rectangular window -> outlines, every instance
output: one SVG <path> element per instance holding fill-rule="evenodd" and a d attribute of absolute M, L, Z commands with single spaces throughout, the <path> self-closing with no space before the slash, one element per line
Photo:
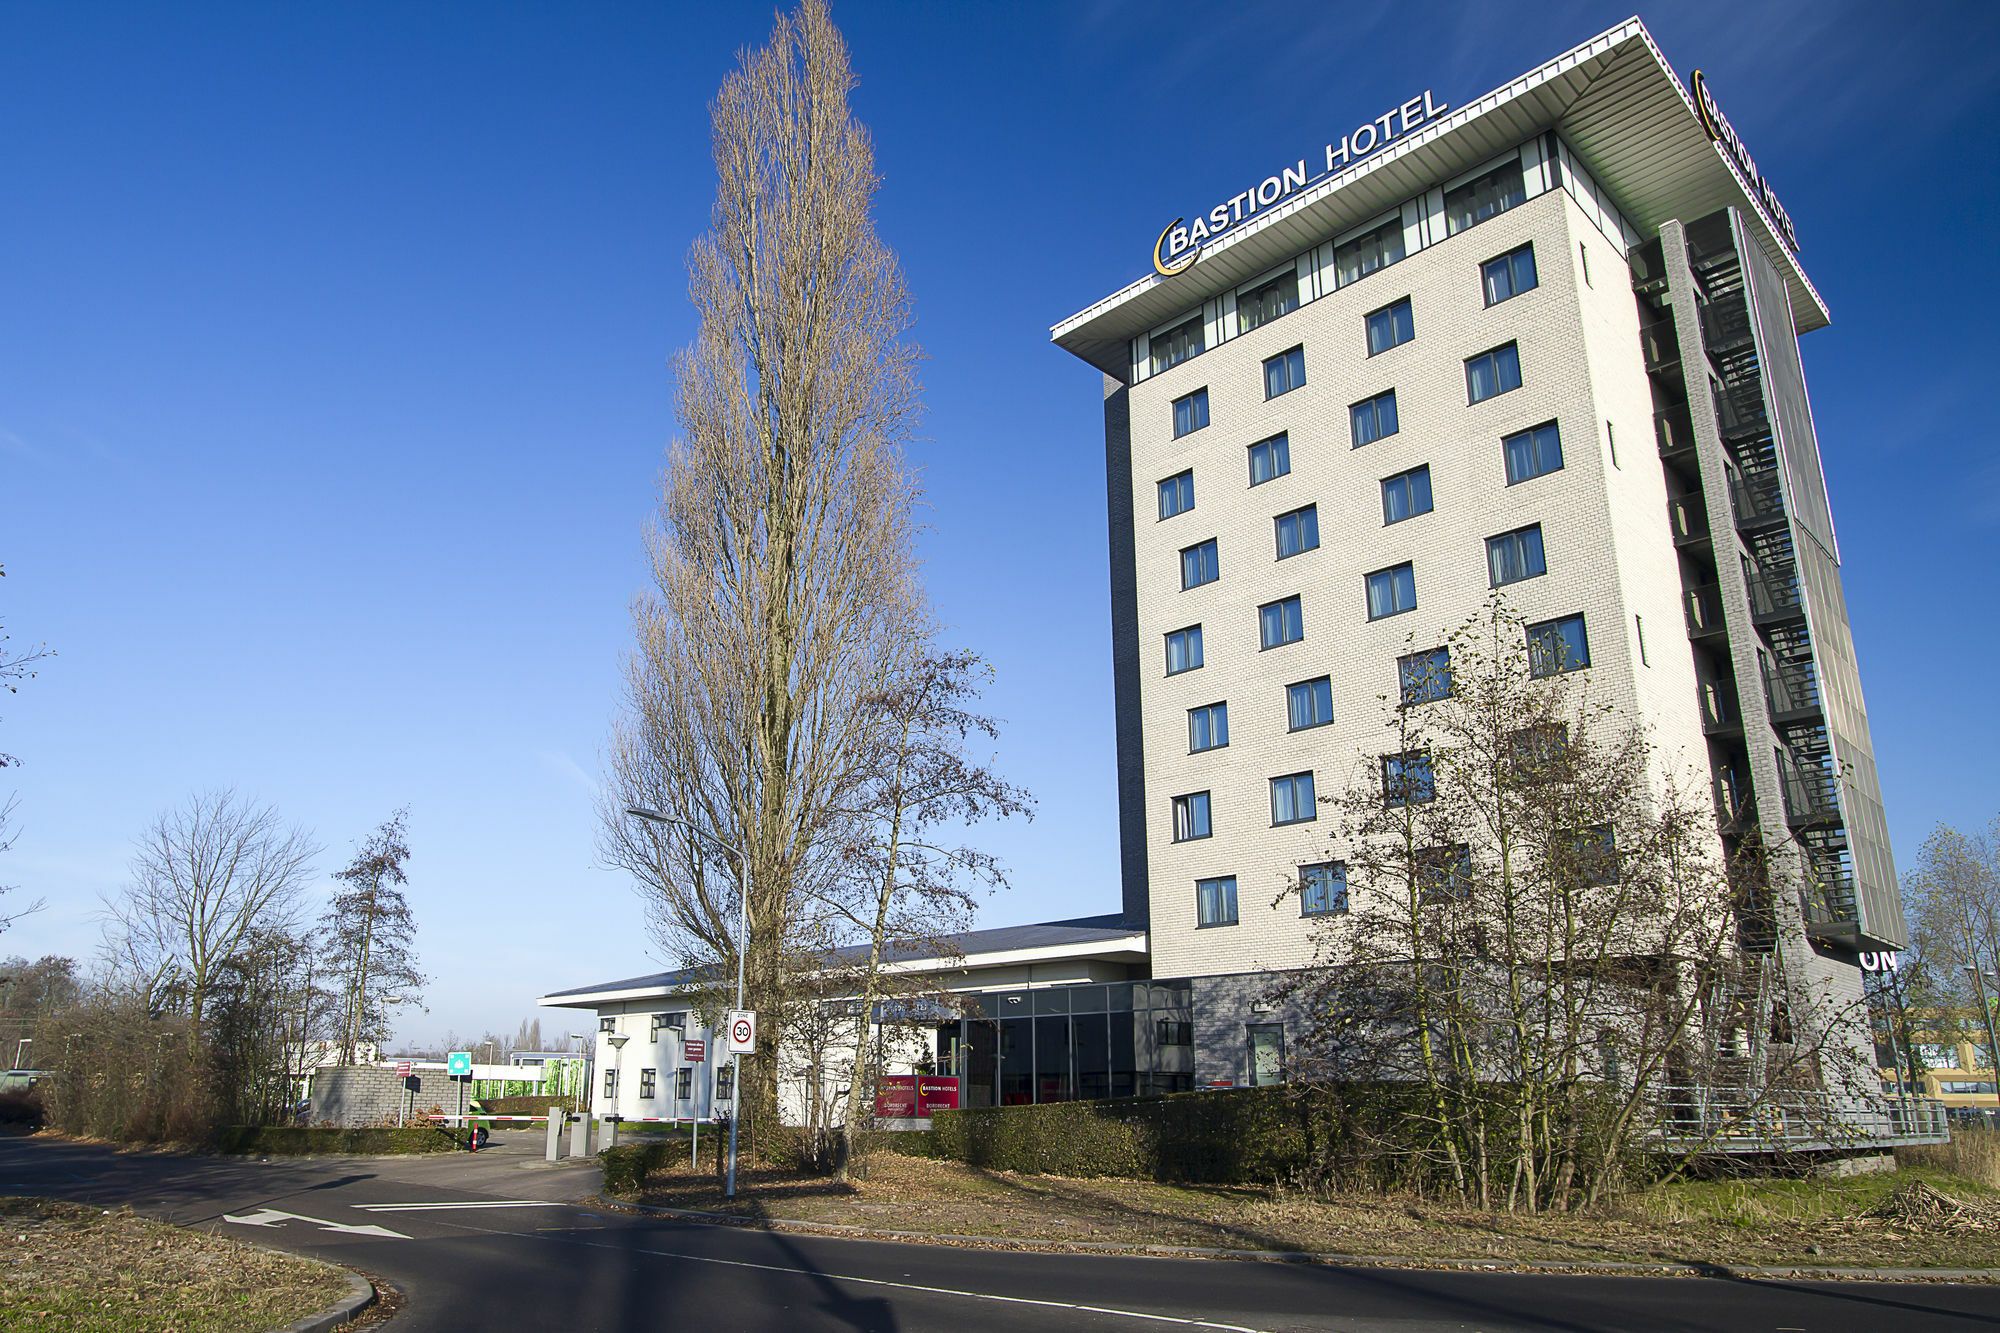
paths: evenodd
<path fill-rule="evenodd" d="M 1444 198 L 1448 237 L 1521 204 L 1526 200 L 1525 185 L 1519 159 L 1515 158 L 1484 175 L 1446 192 Z"/>
<path fill-rule="evenodd" d="M 1282 434 L 1265 441 L 1249 446 L 1250 485 L 1255 486 L 1290 473 L 1288 437 Z"/>
<path fill-rule="evenodd" d="M 1279 826 L 1315 820 L 1317 816 L 1313 773 L 1311 771 L 1271 779 L 1272 825 Z"/>
<path fill-rule="evenodd" d="M 604 1033 L 615 1033 L 617 1029 L 616 1017 L 604 1016 L 599 1018 L 599 1032 Z"/>
<path fill-rule="evenodd" d="M 1168 676 L 1203 666 L 1201 626 L 1196 625 L 1166 635 L 1166 659 Z"/>
<path fill-rule="evenodd" d="M 1152 372 L 1156 374 L 1183 362 L 1204 350 L 1204 335 L 1202 317 L 1198 313 L 1174 328 L 1153 336 L 1150 340 L 1150 356 Z"/>
<path fill-rule="evenodd" d="M 1464 843 L 1420 848 L 1415 852 L 1415 866 L 1420 902 L 1467 901 L 1471 896 L 1473 881 L 1470 847 Z"/>
<path fill-rule="evenodd" d="M 1174 841 L 1179 842 L 1202 839 L 1211 836 L 1210 794 L 1206 791 L 1173 798 Z"/>
<path fill-rule="evenodd" d="M 1368 355 L 1372 356 L 1413 339 L 1414 335 L 1412 306 L 1409 299 L 1405 299 L 1369 314 L 1366 319 Z"/>
<path fill-rule="evenodd" d="M 1374 230 L 1338 246 L 1335 252 L 1336 286 L 1345 286 L 1371 273 L 1403 259 L 1406 254 L 1404 229 L 1400 218 L 1394 218 Z"/>
<path fill-rule="evenodd" d="M 1263 361 L 1265 393 L 1267 401 L 1304 385 L 1306 381 L 1302 347 L 1295 347 Z"/>
<path fill-rule="evenodd" d="M 1225 702 L 1189 710 L 1190 752 L 1199 752 L 1228 746 L 1227 706 Z"/>
<path fill-rule="evenodd" d="M 1512 485 L 1563 468 L 1563 456 L 1557 423 L 1552 422 L 1503 438 L 1508 485 Z"/>
<path fill-rule="evenodd" d="M 1197 898 L 1198 926 L 1202 927 L 1235 925 L 1238 921 L 1237 896 L 1237 881 L 1232 876 L 1207 879 L 1197 881 Z"/>
<path fill-rule="evenodd" d="M 1279 1024 L 1246 1024 L 1249 1053 L 1249 1081 L 1252 1086 L 1270 1086 L 1285 1082 L 1283 1038 L 1283 1026 Z"/>
<path fill-rule="evenodd" d="M 1277 558 L 1282 559 L 1317 548 L 1319 544 L 1316 506 L 1308 506 L 1275 518 Z"/>
<path fill-rule="evenodd" d="M 1435 798 L 1435 784 L 1431 758 L 1427 751 L 1415 750 L 1381 757 L 1385 806 L 1402 807 L 1428 802 Z"/>
<path fill-rule="evenodd" d="M 1393 524 L 1420 514 L 1431 512 L 1433 507 L 1430 472 L 1427 465 L 1384 479 L 1381 483 L 1384 518 L 1385 525 Z"/>
<path fill-rule="evenodd" d="M 1301 598 L 1296 596 L 1278 602 L 1267 604 L 1259 608 L 1261 648 L 1267 649 L 1297 641 L 1303 637 Z"/>
<path fill-rule="evenodd" d="M 1401 565 L 1369 574 L 1366 579 L 1369 619 L 1374 620 L 1416 609 L 1413 564 L 1406 563 Z"/>
<path fill-rule="evenodd" d="M 604 1070 L 603 1087 L 603 1098 L 608 1101 L 615 1100 L 616 1094 L 617 1072 L 616 1068 L 608 1068 Z"/>
<path fill-rule="evenodd" d="M 675 1091 L 676 1098 L 683 1101 L 688 1100 L 692 1095 L 693 1067 L 683 1067 L 676 1072 Z"/>
<path fill-rule="evenodd" d="M 1542 532 L 1539 525 L 1532 526 L 1490 538 L 1487 542 L 1487 555 L 1491 585 L 1495 588 L 1545 574 L 1546 568 Z"/>
<path fill-rule="evenodd" d="M 1323 676 L 1316 679 L 1287 686 L 1288 730 L 1296 731 L 1329 724 L 1334 720 L 1331 699 L 1330 677 Z"/>
<path fill-rule="evenodd" d="M 1486 305 L 1490 306 L 1537 287 L 1538 280 L 1531 243 L 1482 264 L 1482 279 Z"/>
<path fill-rule="evenodd" d="M 717 1101 L 728 1101 L 733 1099 L 734 1069 L 731 1065 L 722 1065 L 715 1073 L 713 1099 Z"/>
<path fill-rule="evenodd" d="M 1194 494 L 1192 474 L 1191 470 L 1158 482 L 1159 517 L 1163 520 L 1191 510 L 1194 506 Z"/>
<path fill-rule="evenodd" d="M 1533 725 L 1510 732 L 1508 739 L 1509 777 L 1515 782 L 1530 785 L 1538 785 L 1560 777 L 1566 766 L 1568 754 L 1568 729 L 1566 723 L 1557 722 Z"/>
<path fill-rule="evenodd" d="M 1417 704 L 1448 697 L 1452 688 L 1449 650 L 1446 646 L 1404 656 L 1398 659 L 1400 697 L 1403 704 Z"/>
<path fill-rule="evenodd" d="M 1157 1043 L 1162 1046 L 1191 1046 L 1193 1041 L 1192 1022 L 1185 1020 L 1162 1019 L 1156 1020 Z"/>
<path fill-rule="evenodd" d="M 641 1068 L 640 1073 L 638 1096 L 641 1100 L 650 1100 L 656 1098 L 657 1070 L 650 1068 Z"/>
<path fill-rule="evenodd" d="M 1469 403 L 1475 404 L 1520 387 L 1522 383 L 1517 344 L 1511 343 L 1464 361 Z"/>
<path fill-rule="evenodd" d="M 1173 401 L 1173 434 L 1176 439 L 1209 425 L 1209 409 L 1208 392 L 1205 387 Z"/>
<path fill-rule="evenodd" d="M 1575 615 L 1527 626 L 1527 635 L 1532 676 L 1545 677 L 1589 666 L 1590 662 L 1584 616 Z"/>
<path fill-rule="evenodd" d="M 1350 406 L 1351 435 L 1353 447 L 1360 447 L 1379 439 L 1397 433 L 1399 428 L 1395 392 L 1392 390 Z"/>
<path fill-rule="evenodd" d="M 1296 308 L 1299 303 L 1299 284 L 1296 271 L 1291 269 L 1259 287 L 1240 291 L 1237 298 L 1239 332 L 1247 332 Z"/>
<path fill-rule="evenodd" d="M 1215 581 L 1219 576 L 1218 567 L 1217 544 L 1215 538 L 1181 550 L 1182 586 L 1184 590 Z"/>
<path fill-rule="evenodd" d="M 1617 883 L 1619 879 L 1619 866 L 1614 831 L 1609 825 L 1597 825 L 1574 832 L 1570 839 L 1570 849 L 1575 859 L 1575 880 L 1581 884 L 1591 886 L 1605 886 Z"/>
<path fill-rule="evenodd" d="M 1302 916 L 1315 916 L 1345 914 L 1348 909 L 1346 875 L 1346 868 L 1343 862 L 1329 862 L 1299 867 Z"/>

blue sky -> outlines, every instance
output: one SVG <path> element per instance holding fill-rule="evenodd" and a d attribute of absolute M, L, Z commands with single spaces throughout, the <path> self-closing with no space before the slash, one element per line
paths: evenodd
<path fill-rule="evenodd" d="M 317 831 L 328 872 L 395 806 L 411 806 L 412 882 L 431 1009 L 404 1022 L 407 1037 L 514 1027 L 541 991 L 652 970 L 629 886 L 594 861 L 591 795 L 642 571 L 640 535 L 672 428 L 668 356 L 692 336 L 682 261 L 713 194 L 704 107 L 741 48 L 769 31 L 768 5 L 7 5 L 0 23 L 0 613 L 17 646 L 44 639 L 61 655 L 0 709 L 22 834 L 0 874 L 51 905 L 0 939 L 0 952 L 91 952 L 97 896 L 123 884 L 133 839 L 157 812 L 199 788 L 231 784 Z M 929 587 L 956 640 L 994 661 L 1003 769 L 1040 797 L 1039 818 L 992 834 L 1015 885 L 984 910 L 988 924 L 1115 909 L 1117 888 L 1100 392 L 1097 373 L 1047 344 L 1048 325 L 1143 273 L 1157 228 L 1428 86 L 1456 106 L 1628 16 L 1621 5 L 857 4 L 839 3 L 884 181 L 877 217 L 915 292 L 929 411 L 913 453 L 927 484 Z M 1991 406 L 2000 182 L 2000 23 L 1991 7 L 1681 4 L 1643 15 L 1682 77 L 1699 65 L 1788 208 L 1835 324 L 1804 341 L 1892 833 L 1903 864 L 1935 821 L 1983 825 L 2000 806 L 1990 755 L 2000 738 L 1982 667 L 2000 652 L 2000 456 Z"/>

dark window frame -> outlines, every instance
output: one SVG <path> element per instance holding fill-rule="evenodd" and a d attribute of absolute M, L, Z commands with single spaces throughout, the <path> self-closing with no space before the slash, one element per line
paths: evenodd
<path fill-rule="evenodd" d="M 1351 448 L 1360 448 L 1400 434 L 1400 416 L 1394 387 L 1349 405 Z M 1387 404 L 1388 428 L 1383 428 L 1383 403 Z M 1369 431 L 1364 438 L 1363 424 L 1364 416 L 1369 424 Z"/>
<path fill-rule="evenodd" d="M 1280 432 L 1247 446 L 1247 459 L 1249 466 L 1249 485 L 1254 488 L 1259 485 L 1267 484 L 1291 473 L 1288 432 Z M 1281 470 L 1275 468 L 1266 476 L 1260 479 L 1257 474 L 1256 459 L 1261 449 L 1274 464 L 1281 461 L 1284 465 Z"/>
<path fill-rule="evenodd" d="M 1273 517 L 1277 560 L 1284 560 L 1318 549 L 1320 545 L 1316 503 L 1310 503 Z M 1289 520 L 1294 523 L 1298 544 L 1290 551 L 1285 550 L 1285 524 Z M 1306 541 L 1310 527 L 1310 541 Z"/>
<path fill-rule="evenodd" d="M 1412 706 L 1451 697 L 1453 683 L 1448 644 L 1403 655 L 1397 659 L 1399 699 L 1404 706 Z M 1412 687 L 1412 671 L 1421 665 L 1423 674 L 1418 680 L 1422 692 Z M 1435 669 L 1434 659 L 1443 656 L 1442 671 Z"/>
<path fill-rule="evenodd" d="M 1182 582 L 1181 591 L 1187 591 L 1219 581 L 1219 544 L 1217 538 L 1212 537 L 1180 549 Z M 1197 557 L 1196 573 L 1207 571 L 1207 576 L 1199 578 L 1192 582 L 1188 580 L 1188 558 L 1191 554 Z"/>
<path fill-rule="evenodd" d="M 1298 344 L 1264 359 L 1262 363 L 1265 400 L 1270 401 L 1305 386 L 1308 382 L 1305 367 L 1303 344 Z M 1273 367 L 1282 368 L 1286 383 L 1274 390 Z"/>
<path fill-rule="evenodd" d="M 1303 625 L 1302 594 L 1294 594 L 1258 606 L 1260 651 L 1266 651 L 1304 641 Z M 1286 607 L 1296 607 L 1298 632 L 1295 636 L 1270 639 L 1265 633 L 1265 612 L 1275 609 L 1279 610 L 1279 626 L 1281 634 L 1291 627 L 1283 612 Z"/>
<path fill-rule="evenodd" d="M 1481 289 L 1488 308 L 1539 288 L 1539 272 L 1532 242 L 1528 242 L 1482 262 L 1480 266 Z M 1504 265 L 1509 289 L 1505 295 L 1495 297 L 1491 274 L 1495 265 Z M 1527 258 L 1529 281 L 1525 286 L 1518 285 L 1519 270 L 1517 261 L 1523 256 Z"/>
<path fill-rule="evenodd" d="M 1463 360 L 1468 406 L 1484 403 L 1519 389 L 1524 385 L 1518 343 L 1516 338 Z M 1482 362 L 1491 362 L 1492 381 L 1497 387 L 1485 394 L 1478 394 L 1474 369 Z M 1511 363 L 1514 381 L 1509 385 L 1503 368 Z M 1503 354 L 1512 352 L 1511 358 L 1503 358 Z"/>
<path fill-rule="evenodd" d="M 1285 685 L 1286 696 L 1287 734 L 1333 725 L 1335 719 L 1332 701 L 1330 674 L 1326 674 Z M 1313 690 L 1308 696 L 1313 705 L 1311 712 L 1312 720 L 1302 723 L 1296 722 L 1296 712 L 1293 706 L 1293 692 L 1302 689 Z M 1320 693 L 1314 687 L 1324 686 L 1325 715 L 1319 716 Z"/>
<path fill-rule="evenodd" d="M 1207 877 L 1196 881 L 1197 930 L 1235 926 L 1240 923 L 1240 906 L 1236 875 Z M 1203 920 L 1205 904 L 1203 897 L 1204 886 L 1215 885 L 1215 902 L 1217 910 L 1213 920 Z M 1227 886 L 1227 916 L 1222 914 L 1224 886 Z"/>
<path fill-rule="evenodd" d="M 1434 511 L 1434 497 L 1429 464 L 1424 463 L 1380 480 L 1384 527 L 1404 522 Z M 1400 482 L 1409 508 L 1400 518 L 1393 515 L 1390 503 L 1391 489 Z M 1423 502 L 1422 508 L 1417 507 L 1417 493 L 1416 480 L 1422 478 Z"/>
<path fill-rule="evenodd" d="M 1345 862 L 1338 859 L 1298 866 L 1302 918 L 1312 918 L 1345 915 L 1349 913 L 1349 901 Z M 1307 886 L 1309 872 L 1323 870 L 1329 872 L 1327 878 L 1334 889 L 1326 895 L 1326 905 L 1315 908 Z"/>
<path fill-rule="evenodd" d="M 1436 799 L 1436 776 L 1430 751 L 1424 748 L 1380 755 L 1380 767 L 1384 808 L 1404 808 L 1428 803 Z"/>
<path fill-rule="evenodd" d="M 1284 827 L 1317 821 L 1317 796 L 1315 772 L 1309 769 L 1274 777 L 1269 780 L 1272 827 Z M 1294 816 L 1288 820 L 1279 818 L 1279 784 L 1285 784 L 1290 794 Z M 1301 804 L 1297 790 L 1301 779 L 1304 783 L 1309 797 Z M 1308 813 L 1296 813 L 1302 809 Z"/>
<path fill-rule="evenodd" d="M 1538 522 L 1486 538 L 1486 556 L 1490 587 L 1495 589 L 1542 577 L 1548 573 L 1545 538 L 1542 525 Z M 1500 564 L 1516 561 L 1517 556 L 1519 572 L 1503 571 Z M 1502 572 L 1511 572 L 1511 577 L 1501 578 Z M 1496 554 L 1503 558 L 1496 563 Z"/>
<path fill-rule="evenodd" d="M 1204 660 L 1197 660 L 1178 668 L 1173 667 L 1173 640 L 1178 637 L 1183 638 L 1183 658 L 1188 657 L 1187 646 L 1191 642 L 1195 650 L 1194 657 L 1203 658 L 1201 643 L 1202 625 L 1198 623 L 1165 633 L 1166 675 L 1171 676 L 1203 668 Z M 1192 640 L 1186 639 L 1187 635 L 1193 635 Z"/>
<path fill-rule="evenodd" d="M 1193 479 L 1193 470 L 1189 468 L 1157 482 L 1160 512 L 1157 521 L 1164 521 L 1192 511 L 1195 506 Z M 1177 503 L 1185 494 L 1185 504 L 1180 504 L 1169 513 L 1167 509 L 1168 486 L 1175 487 L 1174 495 Z"/>
<path fill-rule="evenodd" d="M 1551 420 L 1517 431 L 1513 431 L 1502 437 L 1503 465 L 1508 486 L 1516 485 L 1565 469 L 1565 461 L 1558 420 Z M 1515 454 L 1512 445 L 1517 440 L 1527 440 L 1527 458 L 1534 469 L 1517 475 L 1514 465 Z M 1553 442 L 1554 465 L 1540 466 L 1544 459 L 1542 434 L 1546 430 Z"/>
<path fill-rule="evenodd" d="M 1227 700 L 1187 709 L 1189 727 L 1189 754 L 1204 753 L 1215 749 L 1228 748 L 1228 743 Z M 1197 714 L 1208 715 L 1209 744 L 1197 745 L 1195 719 Z M 1220 711 L 1220 740 L 1214 739 L 1218 732 L 1215 716 Z"/>
<path fill-rule="evenodd" d="M 1176 796 L 1171 799 L 1172 842 L 1176 844 L 1204 840 L 1213 837 L 1212 788 Z M 1200 801 L 1200 821 L 1196 819 L 1196 801 Z M 1206 826 L 1204 831 L 1194 831 L 1202 825 Z M 1186 836 L 1181 835 L 1184 827 L 1188 830 Z M 1186 816 L 1185 823 L 1182 816 L 1185 810 Z"/>
<path fill-rule="evenodd" d="M 1414 575 L 1414 561 L 1405 561 L 1398 564 L 1373 571 L 1364 576 L 1364 586 L 1367 597 L 1368 619 L 1371 623 L 1414 611 L 1418 606 Z M 1402 571 L 1408 571 L 1410 599 L 1408 606 L 1398 605 L 1379 613 L 1375 610 L 1374 582 L 1378 577 L 1390 576 L 1390 588 L 1394 591 L 1397 587 L 1393 576 Z"/>
<path fill-rule="evenodd" d="M 1370 358 L 1414 341 L 1414 319 L 1412 298 L 1407 295 L 1364 315 L 1364 331 L 1367 353 Z M 1378 348 L 1375 344 L 1374 327 L 1377 318 L 1386 316 L 1391 339 Z M 1406 318 L 1408 332 L 1397 336 L 1401 331 L 1401 324 L 1396 317 L 1399 310 Z"/>
<path fill-rule="evenodd" d="M 1530 624 L 1526 627 L 1531 677 L 1541 679 L 1589 668 L 1591 664 L 1586 614 L 1579 612 Z M 1577 627 L 1581 653 L 1574 651 L 1563 628 L 1573 622 Z M 1562 645 L 1551 664 L 1549 654 L 1552 643 Z"/>
<path fill-rule="evenodd" d="M 1208 426 L 1210 422 L 1208 387 L 1202 386 L 1172 401 L 1173 438 L 1178 440 Z M 1188 405 L 1187 415 L 1191 423 L 1183 430 L 1181 408 L 1184 403 Z M 1200 420 L 1193 420 L 1197 414 Z"/>

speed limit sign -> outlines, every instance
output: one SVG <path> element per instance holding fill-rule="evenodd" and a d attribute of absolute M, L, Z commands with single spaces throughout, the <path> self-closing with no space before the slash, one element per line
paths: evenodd
<path fill-rule="evenodd" d="M 727 1050 L 732 1055 L 754 1053 L 756 1036 L 756 1016 L 754 1011 L 741 1010 L 729 1012 L 727 1020 Z"/>

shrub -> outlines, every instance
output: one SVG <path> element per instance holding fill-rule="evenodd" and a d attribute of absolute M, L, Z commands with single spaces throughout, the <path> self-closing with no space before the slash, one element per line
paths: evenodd
<path fill-rule="evenodd" d="M 44 1108 L 38 1092 L 29 1089 L 0 1093 L 0 1125 L 25 1127 L 30 1130 L 39 1130 L 44 1122 Z"/>
<path fill-rule="evenodd" d="M 452 1151 L 460 1142 L 452 1132 L 437 1125 L 414 1125 L 401 1128 L 353 1128 L 289 1126 L 233 1126 L 216 1131 L 213 1144 L 218 1152 L 233 1154 L 308 1155 L 319 1154 L 360 1155 L 402 1155 Z"/>
<path fill-rule="evenodd" d="M 615 1194 L 627 1194 L 639 1192 L 653 1172 L 688 1162 L 690 1145 L 687 1140 L 675 1138 L 618 1145 L 601 1151 L 597 1157 L 603 1169 L 605 1192 Z"/>

